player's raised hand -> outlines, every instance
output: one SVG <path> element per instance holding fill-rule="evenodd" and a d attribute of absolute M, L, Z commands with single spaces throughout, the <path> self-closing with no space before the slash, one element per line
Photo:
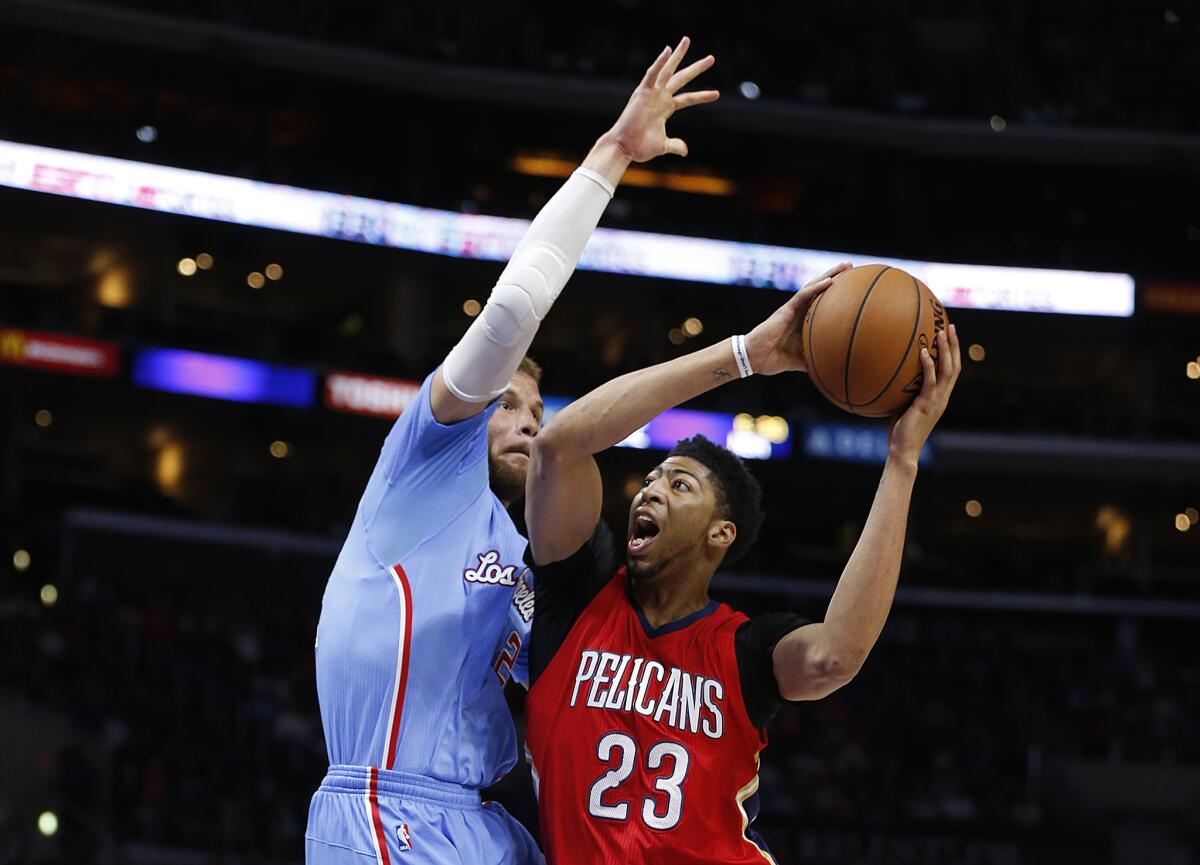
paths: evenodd
<path fill-rule="evenodd" d="M 687 156 L 688 148 L 683 139 L 667 137 L 666 120 L 677 110 L 717 100 L 720 94 L 715 90 L 708 90 L 679 93 L 681 89 L 714 64 L 715 60 L 712 54 L 683 68 L 679 67 L 690 46 L 690 39 L 684 36 L 675 48 L 666 47 L 649 67 L 609 134 L 623 154 L 634 162 L 645 162 L 664 154 Z"/>
<path fill-rule="evenodd" d="M 960 346 L 955 327 L 952 323 L 948 328 L 937 333 L 937 361 L 926 347 L 921 350 L 923 377 L 921 389 L 913 403 L 893 420 L 889 433 L 889 455 L 915 462 L 934 427 L 944 412 L 961 370 Z"/>
<path fill-rule="evenodd" d="M 809 282 L 769 317 L 746 336 L 746 350 L 754 373 L 769 375 L 790 371 L 807 371 L 807 365 L 801 348 L 801 328 L 809 306 L 815 297 L 832 285 L 833 278 L 851 267 L 850 262 L 841 262 Z"/>

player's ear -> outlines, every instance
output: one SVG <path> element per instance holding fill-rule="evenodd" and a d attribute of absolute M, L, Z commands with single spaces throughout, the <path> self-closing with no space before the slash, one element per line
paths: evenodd
<path fill-rule="evenodd" d="M 718 552 L 725 553 L 735 540 L 737 532 L 736 525 L 728 520 L 715 520 L 708 526 L 707 543 Z"/>

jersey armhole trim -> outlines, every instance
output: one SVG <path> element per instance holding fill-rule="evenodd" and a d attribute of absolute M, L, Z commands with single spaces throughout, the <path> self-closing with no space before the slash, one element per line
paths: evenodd
<path fill-rule="evenodd" d="M 481 496 L 492 494 L 490 483 L 486 483 L 480 491 L 461 508 L 444 522 L 430 532 L 431 533 L 412 545 L 409 549 L 394 557 L 396 563 L 401 563 L 426 544 L 435 539 L 453 523 L 477 503 Z M 383 572 L 389 571 L 392 566 L 384 562 L 376 551 L 372 539 L 372 524 L 382 502 L 382 498 L 376 506 L 370 520 L 362 515 L 362 526 L 365 544 L 372 558 Z M 499 502 L 497 498 L 493 505 Z"/>
<path fill-rule="evenodd" d="M 735 623 L 730 630 L 729 644 L 734 662 L 735 672 L 737 705 L 740 714 L 750 729 L 754 730 L 759 735 L 760 742 L 766 726 L 758 727 L 750 716 L 749 709 L 744 693 L 741 666 L 738 661 L 737 642 L 737 634 L 740 629 L 749 625 L 752 620 L 744 614 L 739 613 L 742 617 L 741 621 Z M 756 755 L 756 766 L 759 757 Z"/>

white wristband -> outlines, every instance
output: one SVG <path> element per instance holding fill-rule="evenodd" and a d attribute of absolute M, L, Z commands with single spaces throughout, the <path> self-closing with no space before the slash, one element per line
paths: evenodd
<path fill-rule="evenodd" d="M 745 339 L 744 335 L 736 335 L 731 338 L 732 350 L 741 378 L 745 378 L 753 375 L 753 371 L 745 346 Z"/>

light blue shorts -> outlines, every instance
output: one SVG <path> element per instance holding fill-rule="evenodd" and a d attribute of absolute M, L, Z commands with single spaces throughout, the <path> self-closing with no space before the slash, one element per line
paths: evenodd
<path fill-rule="evenodd" d="M 306 837 L 306 865 L 418 865 L 545 865 L 545 860 L 527 830 L 496 803 L 482 803 L 476 791 L 426 777 L 369 767 L 334 765 L 311 800 Z"/>

